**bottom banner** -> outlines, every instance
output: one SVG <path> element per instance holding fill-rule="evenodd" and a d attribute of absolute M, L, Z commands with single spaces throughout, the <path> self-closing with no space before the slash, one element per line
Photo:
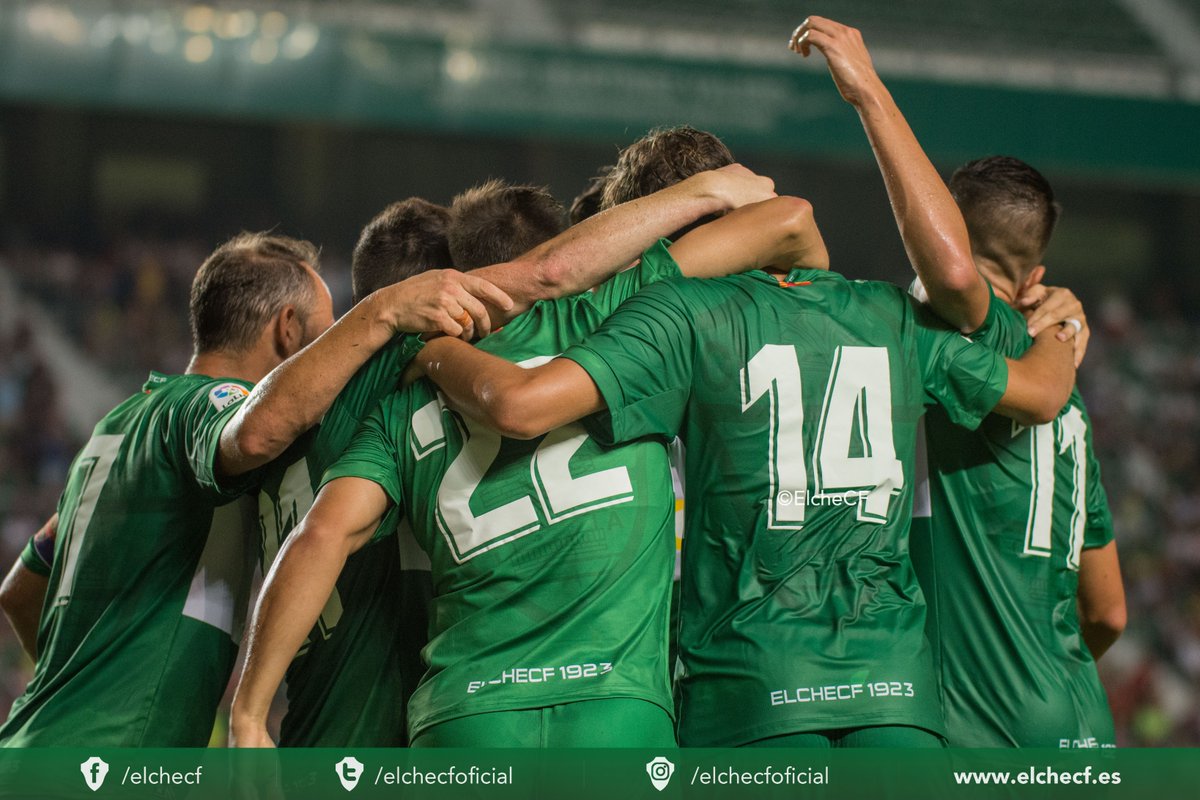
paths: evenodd
<path fill-rule="evenodd" d="M 505 749 L 473 750 L 329 749 L 296 750 L 70 749 L 0 750 L 0 798 L 67 800 L 74 798 L 154 798 L 161 800 L 318 800 L 346 797 L 456 800 L 460 798 L 567 798 L 571 800 L 661 798 L 822 798 L 842 800 L 865 798 L 1030 798 L 1085 797 L 1097 800 L 1196 798 L 1200 793 L 1200 750 L 837 750 L 527 750 Z"/>

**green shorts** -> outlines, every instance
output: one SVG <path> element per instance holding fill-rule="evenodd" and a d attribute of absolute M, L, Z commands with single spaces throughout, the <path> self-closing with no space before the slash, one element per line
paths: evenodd
<path fill-rule="evenodd" d="M 666 710 L 650 701 L 627 698 L 614 698 L 573 702 L 540 708 L 475 714 L 446 721 L 424 729 L 412 740 L 411 747 L 516 747 L 520 748 L 555 747 L 627 747 L 648 748 L 676 746 L 673 721 Z"/>
<path fill-rule="evenodd" d="M 780 735 L 755 741 L 743 746 L 765 748 L 800 748 L 833 749 L 874 747 L 879 748 L 910 749 L 916 748 L 933 749 L 946 747 L 945 739 L 932 732 L 919 727 L 896 725 L 885 725 Z"/>

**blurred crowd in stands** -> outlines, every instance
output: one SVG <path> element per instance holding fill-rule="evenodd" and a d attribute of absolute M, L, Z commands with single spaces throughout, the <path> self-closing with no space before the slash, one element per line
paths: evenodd
<path fill-rule="evenodd" d="M 1122 640 L 1100 664 L 1122 746 L 1200 746 L 1200 316 L 1188 319 L 1174 305 L 1156 306 L 1152 314 L 1136 310 L 1128 298 L 1115 295 L 1094 299 L 1088 309 L 1094 337 L 1078 378 L 1094 424 L 1095 440 L 1114 517 L 1128 596 L 1129 626 Z M 96 363 L 124 396 L 139 388 L 148 371 L 180 372 L 191 355 L 186 310 L 189 282 L 207 250 L 199 243 L 130 241 L 98 256 L 84 256 L 68 251 L 10 248 L 0 253 L 0 273 L 7 273 L 25 298 L 46 314 L 88 359 Z M 61 397 L 72 388 L 70 377 L 48 363 L 24 307 L 0 304 L 0 561 L 6 571 L 27 539 L 54 510 L 70 460 L 89 435 L 91 422 L 73 425 L 64 417 Z M 23 689 L 32 669 L 7 624 L 0 624 L 0 714 Z M 324 271 L 342 311 L 346 308 L 347 269 L 326 259 Z"/>

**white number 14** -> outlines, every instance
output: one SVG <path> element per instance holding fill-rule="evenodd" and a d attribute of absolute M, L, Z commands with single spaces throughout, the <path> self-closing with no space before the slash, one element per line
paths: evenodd
<path fill-rule="evenodd" d="M 891 498 L 904 486 L 903 463 L 896 458 L 893 434 L 889 355 L 885 347 L 838 346 L 826 386 L 811 463 L 811 488 L 803 434 L 804 412 L 800 366 L 794 345 L 764 345 L 741 372 L 743 414 L 766 395 L 770 406 L 769 439 L 770 496 L 768 510 L 768 528 L 797 530 L 803 526 L 808 499 L 825 497 L 827 492 L 861 490 L 857 512 L 860 522 L 886 523 Z M 853 444 L 862 455 L 850 455 Z"/>

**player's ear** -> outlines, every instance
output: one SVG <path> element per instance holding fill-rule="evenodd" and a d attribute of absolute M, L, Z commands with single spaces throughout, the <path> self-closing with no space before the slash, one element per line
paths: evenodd
<path fill-rule="evenodd" d="M 1021 286 L 1018 295 L 1023 293 L 1032 287 L 1041 284 L 1045 274 L 1046 269 L 1044 265 L 1039 264 L 1032 269 Z"/>
<path fill-rule="evenodd" d="M 290 304 L 284 306 L 276 315 L 272 323 L 276 350 L 282 361 L 300 350 L 303 345 L 303 326 L 299 315 L 295 306 Z"/>

